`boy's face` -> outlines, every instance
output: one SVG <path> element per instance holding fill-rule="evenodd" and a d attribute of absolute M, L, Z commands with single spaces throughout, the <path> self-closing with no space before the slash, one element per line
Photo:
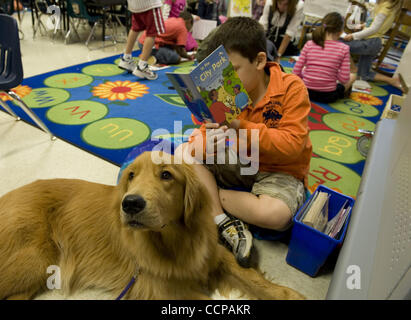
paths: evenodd
<path fill-rule="evenodd" d="M 230 51 L 228 54 L 229 58 L 243 85 L 248 94 L 251 95 L 257 86 L 258 80 L 261 75 L 260 71 L 264 69 L 266 60 L 263 62 L 257 62 L 258 58 L 254 61 L 250 63 L 249 59 L 234 51 Z"/>

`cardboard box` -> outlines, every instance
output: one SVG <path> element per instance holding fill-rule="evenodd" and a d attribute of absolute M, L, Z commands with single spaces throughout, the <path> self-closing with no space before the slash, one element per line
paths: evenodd
<path fill-rule="evenodd" d="M 381 118 L 394 119 L 397 117 L 400 111 L 403 106 L 405 98 L 405 96 L 400 96 L 393 94 L 392 93 L 387 101 L 387 102 L 383 112 L 381 116 Z"/>

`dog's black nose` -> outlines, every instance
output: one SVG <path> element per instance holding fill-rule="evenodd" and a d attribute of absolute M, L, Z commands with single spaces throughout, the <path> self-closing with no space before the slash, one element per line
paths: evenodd
<path fill-rule="evenodd" d="M 138 195 L 128 195 L 123 199 L 122 204 L 122 208 L 124 212 L 128 214 L 133 215 L 138 213 L 144 209 L 146 205 L 144 198 Z"/>

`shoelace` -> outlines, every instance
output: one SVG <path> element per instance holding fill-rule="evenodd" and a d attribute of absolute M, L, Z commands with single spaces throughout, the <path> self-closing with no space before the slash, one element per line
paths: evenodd
<path fill-rule="evenodd" d="M 226 222 L 221 224 L 219 227 L 219 233 L 222 235 L 223 231 L 225 231 L 230 228 L 234 228 L 237 232 L 238 238 L 238 243 L 242 240 L 246 240 L 246 238 L 243 231 L 244 231 L 244 226 L 242 222 L 240 220 L 236 219 L 230 219 L 230 220 Z M 222 241 L 226 244 L 233 246 L 233 244 L 229 243 L 227 239 L 223 236 L 221 237 Z M 233 234 L 229 233 L 231 239 L 232 237 L 233 239 Z"/>
<path fill-rule="evenodd" d="M 152 71 L 147 63 L 147 65 L 142 69 L 138 66 L 139 71 L 150 74 L 150 75 L 154 75 L 153 69 Z"/>

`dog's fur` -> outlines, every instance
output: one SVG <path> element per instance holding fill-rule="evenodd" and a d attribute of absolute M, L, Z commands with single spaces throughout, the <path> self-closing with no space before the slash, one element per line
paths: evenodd
<path fill-rule="evenodd" d="M 117 295 L 125 288 L 138 266 L 140 272 L 135 283 L 124 297 L 130 299 L 207 299 L 216 288 L 224 295 L 232 288 L 236 288 L 251 298 L 266 299 L 300 299 L 304 297 L 291 289 L 273 284 L 254 269 L 244 269 L 239 266 L 230 252 L 218 243 L 217 229 L 210 214 L 208 193 L 196 177 L 192 167 L 188 165 L 153 164 L 150 153 L 144 153 L 125 169 L 117 187 L 70 179 L 40 180 L 12 191 L 0 198 L 0 299 L 30 299 L 45 290 L 48 276 L 47 268 L 52 265 L 59 265 L 61 272 L 62 288 L 66 294 L 89 288 L 102 288 Z M 131 216 L 124 211 L 123 199 L 128 195 L 140 195 L 147 205 L 137 214 Z M 160 152 L 152 156 L 162 157 Z"/>

